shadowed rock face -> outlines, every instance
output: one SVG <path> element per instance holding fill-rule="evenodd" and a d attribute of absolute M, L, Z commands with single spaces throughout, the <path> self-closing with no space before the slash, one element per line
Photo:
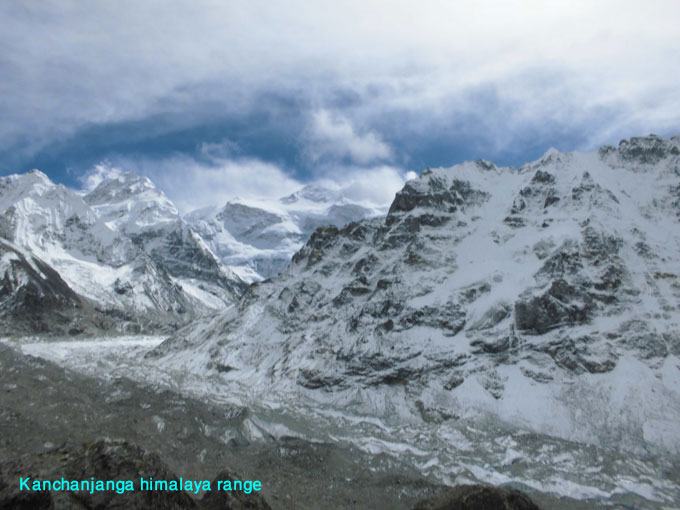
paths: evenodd
<path fill-rule="evenodd" d="M 0 510 L 54 510 L 54 504 L 50 492 L 20 492 L 14 487 L 3 479 L 3 470 L 0 465 Z"/>
<path fill-rule="evenodd" d="M 6 243 L 0 238 L 0 258 L 5 259 L 0 270 L 0 335 L 13 335 L 29 333 L 52 333 L 72 335 L 99 329 L 109 329 L 113 327 L 112 317 L 96 309 L 91 303 L 74 292 L 53 268 L 38 258 Z"/>
<path fill-rule="evenodd" d="M 424 500 L 414 506 L 412 510 L 540 510 L 538 506 L 526 495 L 518 490 L 492 487 L 479 485 L 462 485 L 451 489 L 443 494 Z"/>

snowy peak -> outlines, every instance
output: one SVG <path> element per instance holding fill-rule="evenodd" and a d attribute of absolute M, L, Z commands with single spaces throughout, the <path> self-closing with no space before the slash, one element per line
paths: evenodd
<path fill-rule="evenodd" d="M 347 200 L 341 192 L 315 184 L 306 186 L 297 192 L 278 200 L 256 200 L 234 199 L 221 208 L 206 208 L 188 214 L 185 219 L 223 263 L 233 269 L 247 282 L 259 281 L 277 274 L 287 266 L 292 256 L 318 227 L 328 225 L 341 226 L 352 221 L 374 216 L 383 211 Z"/>
<path fill-rule="evenodd" d="M 116 239 L 116 235 L 98 220 L 97 216 L 78 193 L 61 185 L 54 184 L 41 172 L 33 171 L 26 174 L 10 176 L 0 179 L 0 232 L 2 236 L 18 245 L 28 247 L 39 256 L 50 258 L 49 253 L 54 254 L 75 249 L 80 251 L 83 257 L 91 257 L 97 260 L 113 260 L 126 250 L 125 242 Z M 78 246 L 78 239 L 83 237 L 89 239 L 91 243 Z"/>
<path fill-rule="evenodd" d="M 304 187 L 300 190 L 279 200 L 285 204 L 291 204 L 305 200 L 312 202 L 323 203 L 328 204 L 336 202 L 342 198 L 341 192 L 337 190 L 332 190 L 319 184 L 311 184 Z"/>
<path fill-rule="evenodd" d="M 85 200 L 93 207 L 97 215 L 113 229 L 124 233 L 184 288 L 210 308 L 220 308 L 235 301 L 245 287 L 244 282 L 228 268 L 224 267 L 207 246 L 180 216 L 174 204 L 146 177 L 128 173 L 105 179 L 94 189 L 85 196 Z"/>
<path fill-rule="evenodd" d="M 35 258 L 57 275 L 70 291 L 94 307 L 126 318 L 118 322 L 123 327 L 155 327 L 161 324 L 181 324 L 206 311 L 223 308 L 237 299 L 243 290 L 244 283 L 216 259 L 209 249 L 180 217 L 174 205 L 146 178 L 128 174 L 105 180 L 89 193 L 85 195 L 50 181 L 43 173 L 35 171 L 0 179 L 0 235 L 17 250 L 25 252 L 24 260 Z M 0 272 L 0 292 L 14 292 L 17 268 L 27 266 L 18 262 Z M 20 273 L 33 282 L 30 289 L 43 289 L 34 274 L 27 270 Z M 23 313 L 17 306 L 11 305 L 17 318 Z M 97 319 L 102 326 L 112 321 Z"/>
<path fill-rule="evenodd" d="M 147 178 L 130 173 L 105 179 L 94 189 L 85 195 L 85 201 L 93 207 L 101 218 L 114 230 L 122 230 L 128 233 L 138 233 L 147 229 L 156 228 L 165 223 L 175 222 L 179 220 L 179 214 L 173 203 Z"/>

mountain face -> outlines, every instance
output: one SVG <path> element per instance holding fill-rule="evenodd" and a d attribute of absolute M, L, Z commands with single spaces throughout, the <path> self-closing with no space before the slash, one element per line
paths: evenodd
<path fill-rule="evenodd" d="M 356 414 L 380 416 L 387 423 L 454 420 L 461 417 L 488 416 L 559 437 L 644 451 L 680 452 L 680 225 L 680 137 L 665 139 L 653 136 L 623 140 L 618 147 L 605 146 L 596 153 L 561 153 L 551 148 L 540 160 L 513 169 L 481 161 L 425 171 L 418 179 L 408 182 L 395 198 L 386 217 L 318 229 L 278 277 L 251 286 L 238 304 L 215 319 L 181 331 L 154 351 L 161 364 L 220 377 L 246 387 L 251 395 L 277 394 L 283 402 L 310 399 Z M 246 232 L 265 232 L 272 221 L 266 219 Z"/>
<path fill-rule="evenodd" d="M 189 213 L 185 219 L 223 263 L 232 268 L 245 280 L 252 282 L 272 277 L 282 271 L 288 264 L 291 258 L 318 227 L 332 225 L 341 226 L 349 222 L 385 213 L 376 206 L 354 202 L 345 197 L 341 190 L 332 190 L 313 183 L 295 193 L 275 201 L 234 199 L 220 209 L 210 207 Z"/>
<path fill-rule="evenodd" d="M 39 303 L 55 303 L 55 309 L 81 306 L 94 312 L 99 329 L 154 329 L 179 325 L 201 314 L 204 310 L 224 307 L 224 301 L 235 299 L 243 283 L 222 267 L 179 218 L 170 218 L 171 205 L 157 191 L 158 205 L 154 211 L 153 190 L 149 182 L 130 177 L 128 182 L 105 182 L 86 197 L 70 189 L 53 183 L 40 171 L 0 178 L 0 234 L 3 256 L 0 277 L 0 295 L 6 296 L 1 305 L 8 334 L 16 333 L 11 321 L 19 321 L 24 329 L 39 331 L 63 331 L 56 324 L 37 318 L 32 324 L 25 320 L 39 310 L 44 311 Z M 135 192 L 146 195 L 147 201 L 133 197 Z M 20 291 L 33 298 L 22 299 Z M 81 327 L 76 325 L 67 330 L 78 331 Z M 108 192 L 109 203 L 104 203 Z"/>
<path fill-rule="evenodd" d="M 156 263 L 165 269 L 172 279 L 188 293 L 209 308 L 218 309 L 232 302 L 245 291 L 246 284 L 230 270 L 223 266 L 201 239 L 183 220 L 172 202 L 146 178 L 129 173 L 122 176 L 106 179 L 84 197 L 85 202 L 91 206 L 97 216 L 111 229 L 124 234 Z"/>

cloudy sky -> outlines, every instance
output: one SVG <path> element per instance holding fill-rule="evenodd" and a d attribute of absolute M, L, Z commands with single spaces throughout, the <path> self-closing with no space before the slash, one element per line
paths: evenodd
<path fill-rule="evenodd" d="M 235 1 L 225 0 L 28 0 L 0 2 L 0 175 L 40 168 L 57 182 L 79 187 L 108 171 L 121 169 L 149 175 L 183 210 L 235 196 L 281 196 L 308 182 L 324 179 L 354 186 L 361 198 L 386 201 L 411 172 L 482 157 L 503 164 L 517 164 L 537 158 L 550 147 L 566 150 L 587 150 L 631 136 L 652 133 L 667 136 L 680 133 L 680 3 L 676 0 L 521 1 L 449 0 Z"/>

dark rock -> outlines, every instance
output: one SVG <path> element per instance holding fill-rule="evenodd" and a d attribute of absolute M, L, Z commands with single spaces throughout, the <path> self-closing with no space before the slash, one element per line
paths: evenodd
<path fill-rule="evenodd" d="M 402 329 L 408 329 L 415 326 L 424 325 L 432 327 L 437 327 L 444 330 L 443 333 L 448 336 L 454 336 L 464 327 L 465 323 L 466 313 L 459 304 L 452 302 L 448 302 L 444 305 L 439 307 L 428 306 L 418 309 L 411 309 L 405 312 L 400 321 L 400 325 Z"/>
<path fill-rule="evenodd" d="M 511 314 L 512 307 L 503 302 L 499 302 L 490 308 L 473 324 L 468 328 L 471 330 L 484 330 L 492 328 L 505 319 Z"/>
<path fill-rule="evenodd" d="M 332 226 L 320 227 L 315 230 L 307 244 L 296 253 L 292 259 L 293 263 L 299 263 L 303 260 L 307 259 L 307 267 L 311 267 L 322 260 L 324 251 L 328 250 L 339 239 L 339 231 L 337 227 Z"/>
<path fill-rule="evenodd" d="M 448 391 L 452 390 L 456 388 L 461 385 L 464 381 L 464 377 L 457 375 L 449 379 L 444 385 L 444 389 Z"/>
<path fill-rule="evenodd" d="M 548 290 L 542 296 L 533 296 L 518 300 L 515 304 L 515 320 L 517 329 L 536 334 L 542 334 L 550 330 L 563 325 L 573 325 L 587 323 L 595 309 L 595 305 L 591 296 L 579 287 L 572 285 L 564 280 L 558 280 L 553 282 Z"/>
<path fill-rule="evenodd" d="M 412 510 L 540 510 L 538 506 L 525 494 L 517 490 L 479 485 L 462 485 L 450 489 L 442 494 L 421 501 L 414 506 Z"/>
<path fill-rule="evenodd" d="M 677 147 L 670 142 L 654 134 L 644 137 L 633 137 L 627 140 L 625 139 L 620 141 L 618 151 L 622 158 L 628 160 L 636 160 L 644 164 L 654 164 L 671 154 L 677 155 L 678 151 Z"/>
<path fill-rule="evenodd" d="M 329 389 L 340 386 L 343 382 L 343 378 L 336 375 L 325 374 L 315 369 L 311 369 L 301 368 L 296 381 L 299 385 L 309 389 Z"/>
<path fill-rule="evenodd" d="M 519 228 L 524 227 L 526 223 L 524 219 L 522 217 L 512 215 L 514 216 L 507 216 L 503 221 L 504 223 L 513 228 Z"/>
<path fill-rule="evenodd" d="M 610 343 L 596 343 L 594 339 L 585 336 L 574 339 L 568 336 L 564 336 L 551 341 L 546 345 L 540 347 L 541 351 L 551 355 L 556 365 L 576 373 L 605 373 L 614 369 L 618 358 L 616 351 Z"/>
<path fill-rule="evenodd" d="M 549 195 L 545 200 L 544 204 L 544 208 L 546 208 L 550 206 L 559 202 L 560 198 L 557 196 L 553 195 Z"/>
<path fill-rule="evenodd" d="M 651 248 L 648 244 L 642 241 L 638 241 L 634 247 L 636 254 L 646 259 L 651 259 L 656 257 Z"/>
<path fill-rule="evenodd" d="M 2 469 L 0 466 L 0 510 L 54 510 L 54 503 L 50 491 L 36 491 L 28 492 L 19 490 L 18 483 L 13 485 L 5 481 L 2 476 Z M 20 473 L 16 476 L 30 476 L 26 473 Z"/>
<path fill-rule="evenodd" d="M 461 290 L 460 293 L 460 298 L 463 302 L 467 303 L 471 303 L 481 296 L 490 292 L 491 290 L 491 285 L 485 281 L 480 283 L 472 285 Z"/>
<path fill-rule="evenodd" d="M 135 490 L 123 493 L 97 492 L 91 494 L 85 491 L 68 493 L 69 497 L 76 501 L 82 509 L 95 510 L 118 509 L 134 510 L 159 509 L 198 509 L 197 503 L 183 491 L 141 490 L 139 483 L 140 477 L 157 480 L 178 481 L 156 454 L 148 452 L 130 443 L 122 441 L 98 441 L 85 447 L 83 451 L 71 457 L 66 466 L 66 478 L 74 480 L 89 480 L 92 476 L 96 480 L 134 480 Z"/>
<path fill-rule="evenodd" d="M 352 270 L 353 274 L 357 275 L 371 272 L 376 266 L 379 260 L 375 255 L 370 254 L 365 257 L 358 260 L 355 264 Z"/>
<path fill-rule="evenodd" d="M 539 169 L 534 175 L 531 181 L 532 184 L 554 184 L 555 180 L 554 176 L 548 172 Z"/>
<path fill-rule="evenodd" d="M 517 197 L 513 202 L 513 204 L 510 211 L 511 215 L 516 215 L 518 214 L 526 208 L 526 202 L 523 198 L 519 197 Z"/>
<path fill-rule="evenodd" d="M 114 283 L 114 290 L 117 294 L 122 295 L 132 292 L 133 288 L 131 283 L 128 281 L 123 282 L 119 279 L 116 279 Z"/>
<path fill-rule="evenodd" d="M 589 226 L 583 230 L 583 256 L 595 262 L 595 266 L 600 261 L 609 259 L 618 255 L 620 249 L 623 244 L 623 240 L 619 237 L 600 232 Z"/>
<path fill-rule="evenodd" d="M 490 194 L 472 188 L 469 182 L 455 179 L 449 188 L 441 179 L 431 178 L 427 183 L 428 187 L 424 190 L 418 189 L 415 183 L 420 181 L 407 182 L 402 190 L 397 193 L 388 213 L 388 218 L 395 213 L 411 211 L 417 207 L 428 207 L 439 211 L 452 213 L 467 205 L 477 205 L 489 198 Z"/>
<path fill-rule="evenodd" d="M 491 336 L 487 337 L 485 336 L 471 341 L 470 345 L 474 348 L 473 353 L 478 353 L 482 352 L 492 354 L 500 353 L 506 351 L 510 346 L 510 338 L 507 336 L 495 337 Z"/>
<path fill-rule="evenodd" d="M 206 493 L 200 503 L 200 510 L 271 510 L 271 508 L 261 495 L 254 491 L 247 494 L 243 491 L 231 491 L 217 490 L 218 481 L 235 480 L 239 480 L 239 477 L 227 471 L 223 471 L 217 475 L 211 485 L 212 491 Z"/>
<path fill-rule="evenodd" d="M 539 276 L 545 276 L 551 278 L 558 278 L 579 273 L 583 268 L 583 264 L 581 260 L 581 255 L 577 245 L 573 242 L 567 241 L 557 250 L 547 257 L 537 274 Z"/>

